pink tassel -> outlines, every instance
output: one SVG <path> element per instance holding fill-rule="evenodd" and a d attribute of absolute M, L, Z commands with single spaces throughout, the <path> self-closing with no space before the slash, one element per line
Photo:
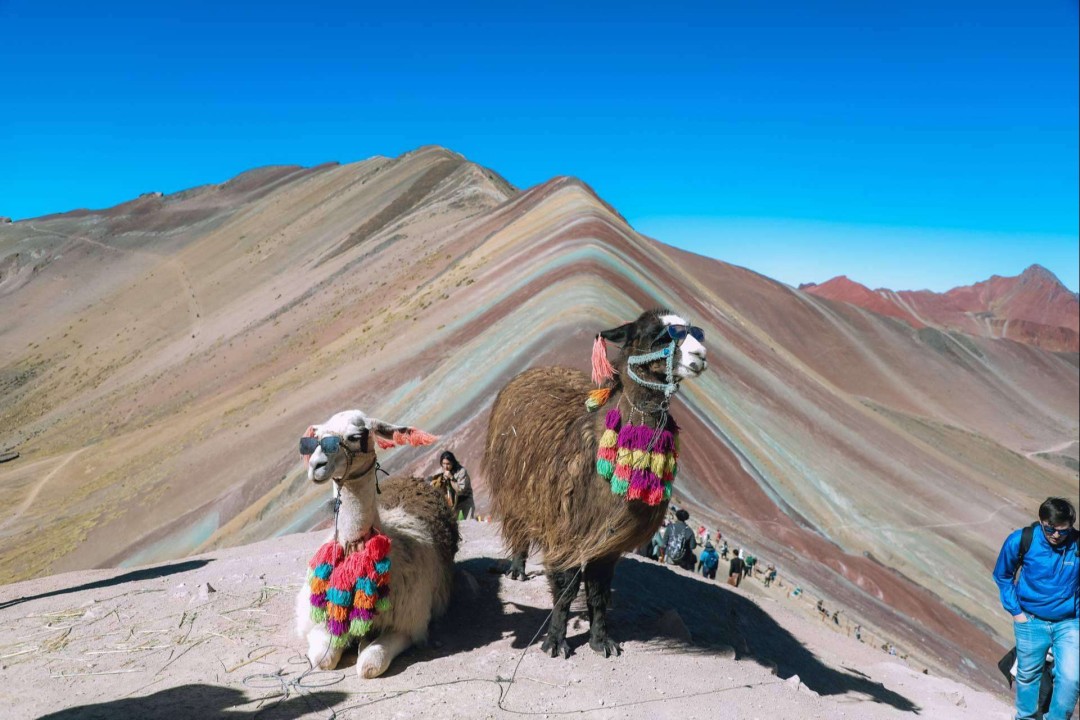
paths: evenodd
<path fill-rule="evenodd" d="M 592 380 L 595 385 L 601 386 L 613 377 L 615 370 L 607 358 L 606 345 L 605 339 L 598 334 L 592 349 L 591 365 Z"/>
<path fill-rule="evenodd" d="M 316 433 L 314 427 L 315 426 L 309 426 L 305 432 L 301 437 L 315 437 Z M 308 467 L 310 463 L 310 455 L 305 456 L 305 467 Z"/>
<path fill-rule="evenodd" d="M 437 441 L 438 437 L 415 428 L 410 428 L 405 432 L 396 431 L 393 436 L 394 443 L 400 446 L 408 445 L 415 446 L 430 445 Z"/>
<path fill-rule="evenodd" d="M 391 440 L 386 440 L 380 437 L 376 437 L 376 442 L 379 448 L 384 449 L 389 449 L 395 447 L 395 443 Z"/>
<path fill-rule="evenodd" d="M 433 435 L 415 428 L 411 428 L 408 433 L 409 441 L 412 446 L 422 446 L 432 444 L 438 440 L 438 436 Z"/>

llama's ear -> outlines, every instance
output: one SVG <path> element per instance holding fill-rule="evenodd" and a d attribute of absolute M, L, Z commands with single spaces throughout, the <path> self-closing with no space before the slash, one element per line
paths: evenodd
<path fill-rule="evenodd" d="M 391 424 L 374 418 L 368 418 L 369 429 L 377 436 L 376 441 L 381 448 L 386 449 L 394 446 L 409 445 L 414 446 L 429 445 L 435 442 L 439 438 L 415 427 Z"/>
<path fill-rule="evenodd" d="M 636 335 L 636 327 L 635 323 L 627 323 L 616 328 L 601 331 L 599 335 L 604 339 L 621 346 L 624 346 L 633 340 Z"/>

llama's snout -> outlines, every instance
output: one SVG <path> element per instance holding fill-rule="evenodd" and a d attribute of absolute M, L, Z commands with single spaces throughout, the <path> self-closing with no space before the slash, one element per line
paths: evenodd
<path fill-rule="evenodd" d="M 328 459 L 324 456 L 321 458 L 312 457 L 309 466 L 309 476 L 312 481 L 317 484 L 321 484 L 327 480 L 329 476 Z"/>
<path fill-rule="evenodd" d="M 695 377 L 701 374 L 707 368 L 706 351 L 703 345 L 692 349 L 684 348 L 680 360 L 681 370 L 680 374 L 684 377 Z"/>

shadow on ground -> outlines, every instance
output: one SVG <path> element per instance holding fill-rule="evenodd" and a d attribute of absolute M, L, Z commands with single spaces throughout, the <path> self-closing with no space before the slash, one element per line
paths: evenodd
<path fill-rule="evenodd" d="M 653 562 L 628 559 L 621 561 L 615 575 L 610 623 L 612 635 L 617 642 L 636 641 L 679 647 L 689 652 L 732 656 L 737 660 L 750 660 L 770 669 L 782 680 L 797 674 L 804 685 L 820 695 L 855 693 L 905 712 L 919 714 L 920 710 L 912 701 L 858 672 L 829 667 L 753 602 L 717 583 L 700 581 Z M 458 562 L 454 598 L 446 615 L 432 624 L 432 646 L 404 654 L 392 665 L 387 675 L 396 674 L 413 662 L 468 651 L 495 643 L 510 634 L 513 648 L 525 649 L 545 623 L 551 606 L 529 607 L 499 600 L 499 582 L 513 582 L 494 572 L 506 566 L 503 560 L 477 558 Z M 589 652 L 587 614 L 575 611 L 570 622 L 568 640 L 574 652 Z M 661 619 L 672 610 L 676 611 L 690 637 L 675 638 Z M 530 582 L 546 582 L 538 578 Z"/>
<path fill-rule="evenodd" d="M 129 698 L 70 708 L 44 716 L 38 720 L 146 720 L 180 718 L 188 718 L 192 720 L 242 718 L 256 717 L 260 720 L 293 720 L 309 713 L 327 710 L 349 697 L 345 692 L 313 692 L 291 697 L 276 704 L 271 703 L 256 711 L 252 706 L 255 701 L 237 689 L 201 684 L 189 684 L 163 690 L 143 697 Z"/>
<path fill-rule="evenodd" d="M 152 579 L 186 572 L 198 569 L 213 561 L 209 559 L 201 559 L 173 563 L 137 570 L 101 580 L 30 596 L 26 596 L 0 602 L 0 609 L 35 600 L 88 590 L 110 587 L 126 583 Z"/>

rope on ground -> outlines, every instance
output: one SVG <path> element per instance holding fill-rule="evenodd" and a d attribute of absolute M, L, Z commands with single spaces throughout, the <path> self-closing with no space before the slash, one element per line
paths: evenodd
<path fill-rule="evenodd" d="M 499 690 L 497 707 L 506 713 L 525 716 L 540 715 L 570 715 L 607 710 L 613 710 L 652 703 L 707 696 L 740 689 L 748 689 L 781 683 L 780 679 L 678 695 L 666 695 L 662 697 L 570 710 L 523 710 L 507 707 L 506 702 L 523 659 L 547 626 L 558 602 L 556 602 L 536 632 L 520 653 L 509 678 L 469 678 L 426 684 L 404 689 L 392 690 L 353 691 L 353 694 L 367 695 L 380 694 L 385 696 L 336 709 L 319 699 L 320 709 L 312 701 L 318 697 L 308 692 L 338 684 L 344 680 L 345 672 L 316 670 L 306 657 L 296 654 L 289 658 L 288 664 L 307 664 L 308 668 L 295 678 L 289 678 L 279 673 L 258 673 L 244 677 L 242 683 L 247 688 L 279 691 L 261 699 L 260 704 L 270 700 L 277 701 L 256 711 L 253 717 L 257 718 L 294 696 L 301 697 L 311 712 L 326 712 L 326 720 L 339 720 L 346 713 L 426 689 L 469 683 L 495 684 Z M 278 645 L 263 645 L 248 652 L 248 659 L 255 662 L 265 655 L 254 657 L 257 652 L 269 648 L 290 648 Z M 580 567 L 558 601 L 565 600 L 565 594 L 573 585 L 581 571 Z"/>

